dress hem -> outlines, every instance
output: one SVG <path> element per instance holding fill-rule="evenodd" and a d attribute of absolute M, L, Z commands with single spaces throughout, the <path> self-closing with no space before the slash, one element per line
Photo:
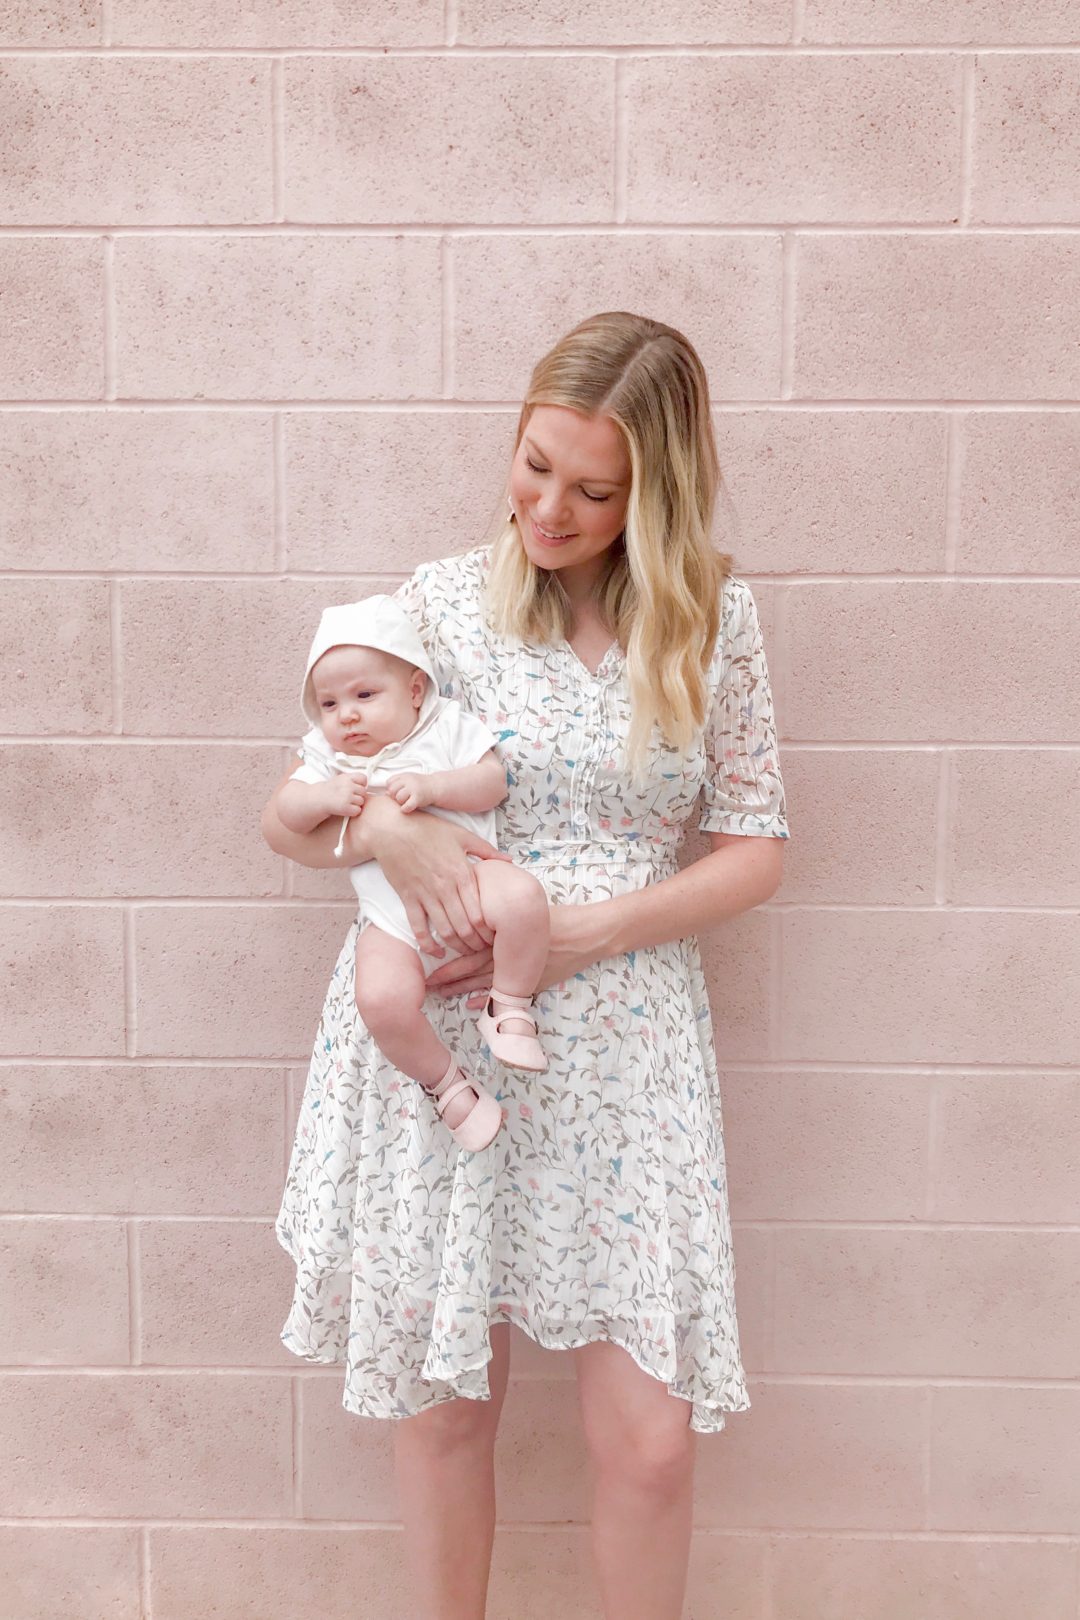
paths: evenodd
<path fill-rule="evenodd" d="M 725 1430 L 727 1413 L 739 1413 L 752 1409 L 749 1399 L 738 1405 L 698 1401 L 675 1392 L 670 1383 L 653 1369 L 645 1365 L 630 1344 L 609 1334 L 599 1334 L 572 1342 L 545 1339 L 522 1320 L 511 1320 L 507 1312 L 499 1311 L 487 1319 L 490 1346 L 490 1328 L 500 1322 L 516 1326 L 541 1348 L 553 1350 L 570 1350 L 601 1342 L 611 1343 L 624 1350 L 641 1370 L 665 1386 L 673 1398 L 682 1400 L 696 1410 L 700 1408 L 713 1416 L 708 1423 L 695 1423 L 692 1411 L 688 1426 L 696 1433 L 715 1434 Z M 460 1398 L 483 1401 L 491 1400 L 491 1395 L 473 1395 L 466 1392 L 436 1395 L 412 1411 L 384 1408 L 376 1410 L 355 1399 L 351 1401 L 346 1386 L 342 1399 L 342 1406 L 353 1415 L 394 1421 L 417 1415 L 449 1400 Z M 342 1355 L 324 1356 L 304 1348 L 290 1335 L 287 1326 L 280 1333 L 281 1343 L 294 1356 L 317 1364 L 347 1366 L 347 1359 Z M 490 1354 L 475 1365 L 456 1369 L 459 1375 L 481 1370 L 493 1359 Z"/>

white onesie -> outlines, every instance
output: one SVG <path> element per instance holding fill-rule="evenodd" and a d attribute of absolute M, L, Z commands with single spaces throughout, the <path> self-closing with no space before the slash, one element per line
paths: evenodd
<path fill-rule="evenodd" d="M 304 763 L 291 774 L 293 779 L 311 783 L 327 780 L 346 769 L 367 772 L 367 792 L 385 792 L 388 779 L 404 771 L 425 772 L 462 768 L 477 763 L 499 741 L 478 718 L 466 711 L 456 700 L 440 696 L 424 704 L 418 722 L 406 738 L 388 744 L 365 759 L 335 752 L 317 727 L 304 734 L 298 753 Z M 358 921 L 361 932 L 371 922 L 418 951 L 427 970 L 460 954 L 447 945 L 444 957 L 434 957 L 421 950 L 409 922 L 401 899 L 373 859 L 349 868 L 349 875 L 359 901 Z M 495 846 L 497 833 L 495 811 L 474 812 L 430 806 L 431 813 L 462 824 Z"/>

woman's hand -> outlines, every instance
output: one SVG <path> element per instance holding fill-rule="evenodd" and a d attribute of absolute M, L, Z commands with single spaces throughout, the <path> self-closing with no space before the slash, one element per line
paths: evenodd
<path fill-rule="evenodd" d="M 603 936 L 597 928 L 595 916 L 603 902 L 588 904 L 557 904 L 550 907 L 550 940 L 547 960 L 536 990 L 542 990 L 571 977 L 607 953 L 603 947 Z M 492 985 L 493 957 L 489 946 L 465 954 L 434 969 L 426 980 L 427 988 L 434 993 L 446 996 L 469 993 L 468 1007 L 479 1009 Z"/>
<path fill-rule="evenodd" d="M 375 857 L 387 879 L 402 900 L 413 933 L 422 950 L 435 957 L 445 954 L 444 946 L 465 953 L 481 953 L 489 948 L 494 934 L 484 918 L 473 864 L 465 856 L 470 853 L 486 859 L 511 859 L 462 825 L 418 810 L 407 814 L 386 793 L 369 795 L 361 816 L 349 822 L 345 843 L 346 861 Z M 357 827 L 370 846 L 366 855 L 350 852 L 350 842 Z"/>

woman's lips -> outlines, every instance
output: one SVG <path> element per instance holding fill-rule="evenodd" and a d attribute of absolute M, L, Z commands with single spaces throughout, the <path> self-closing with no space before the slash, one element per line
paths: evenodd
<path fill-rule="evenodd" d="M 535 520 L 530 519 L 534 535 L 542 544 L 550 547 L 564 545 L 576 538 L 576 534 L 570 534 L 553 538 L 542 531 L 538 526 Z"/>

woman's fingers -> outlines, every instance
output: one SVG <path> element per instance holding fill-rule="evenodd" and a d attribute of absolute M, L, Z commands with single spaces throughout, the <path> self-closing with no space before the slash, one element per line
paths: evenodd
<path fill-rule="evenodd" d="M 434 925 L 442 938 L 451 948 L 464 954 L 485 948 L 490 942 L 481 935 L 472 921 L 458 888 L 454 888 L 440 897 L 449 932 L 445 932 L 440 922 L 436 920 Z M 464 888 L 470 879 L 466 878 L 462 881 Z M 474 889 L 476 879 L 471 879 Z"/>
<path fill-rule="evenodd" d="M 493 962 L 490 948 L 471 952 L 433 969 L 426 979 L 427 988 L 438 994 L 449 995 L 488 990 L 492 982 Z"/>
<path fill-rule="evenodd" d="M 445 947 L 434 938 L 433 928 L 441 932 L 438 924 L 417 900 L 411 896 L 401 895 L 402 901 L 410 927 L 421 950 L 427 954 L 440 957 L 445 954 Z"/>
<path fill-rule="evenodd" d="M 498 859 L 512 862 L 512 856 L 500 850 L 470 830 L 461 827 L 460 832 L 462 846 L 466 853 L 476 855 L 482 858 Z"/>

